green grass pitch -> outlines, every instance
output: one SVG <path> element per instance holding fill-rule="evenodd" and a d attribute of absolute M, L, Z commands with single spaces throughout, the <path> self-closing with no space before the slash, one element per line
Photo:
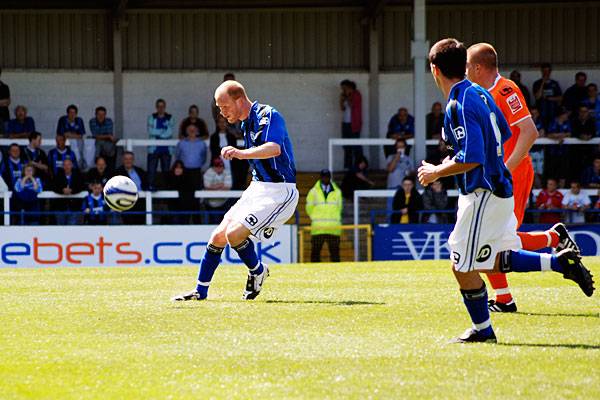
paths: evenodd
<path fill-rule="evenodd" d="M 521 312 L 514 315 L 492 315 L 499 344 L 447 345 L 447 341 L 467 328 L 470 324 L 447 262 L 391 262 L 376 263 L 275 266 L 262 294 L 253 302 L 240 301 L 246 273 L 242 267 L 221 267 L 214 278 L 209 301 L 173 305 L 169 297 L 194 286 L 196 267 L 166 268 L 81 268 L 0 270 L 0 399 L 31 398 L 165 399 L 204 398 L 244 399 L 341 398 L 545 398 L 600 399 L 600 297 L 586 298 L 576 285 L 554 273 L 511 274 L 510 279 Z M 586 259 L 589 265 L 600 282 L 600 259 Z"/>

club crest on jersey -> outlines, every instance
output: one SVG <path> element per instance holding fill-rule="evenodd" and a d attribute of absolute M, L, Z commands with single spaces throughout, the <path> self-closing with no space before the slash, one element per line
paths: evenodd
<path fill-rule="evenodd" d="M 514 114 L 515 114 L 522 109 L 523 109 L 523 106 L 517 94 L 515 92 L 514 94 L 508 97 L 506 101 L 513 115 Z"/>
<path fill-rule="evenodd" d="M 463 139 L 466 135 L 465 136 L 465 131 L 464 127 L 460 126 L 457 127 L 452 130 L 457 140 Z"/>

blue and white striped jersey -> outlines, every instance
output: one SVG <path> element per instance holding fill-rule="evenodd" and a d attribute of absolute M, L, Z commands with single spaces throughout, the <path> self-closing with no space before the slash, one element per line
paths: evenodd
<path fill-rule="evenodd" d="M 268 142 L 273 142 L 278 144 L 282 150 L 279 156 L 267 159 L 252 159 L 248 160 L 252 168 L 253 180 L 265 182 L 286 183 L 296 183 L 296 172 L 292 145 L 288 135 L 284 120 L 280 113 L 271 106 L 254 102 L 252 105 L 248 118 L 242 122 L 242 128 L 246 148 L 257 147 Z"/>

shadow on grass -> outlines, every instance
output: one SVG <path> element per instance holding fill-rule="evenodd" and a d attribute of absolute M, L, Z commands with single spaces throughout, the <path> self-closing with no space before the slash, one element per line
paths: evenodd
<path fill-rule="evenodd" d="M 581 313 L 577 314 L 567 313 L 546 313 L 524 312 L 519 312 L 518 314 L 522 315 L 531 316 L 557 317 L 571 317 L 594 318 L 600 318 L 600 313 Z"/>
<path fill-rule="evenodd" d="M 387 303 L 382 302 L 355 301 L 351 300 L 343 301 L 321 300 L 266 300 L 265 303 L 276 304 L 317 304 L 330 305 L 345 306 L 368 305 L 383 305 Z"/>
<path fill-rule="evenodd" d="M 523 347 L 546 348 L 555 348 L 576 349 L 591 349 L 600 350 L 600 345 L 580 344 L 552 344 L 530 343 L 497 343 L 498 346 L 517 347 Z"/>

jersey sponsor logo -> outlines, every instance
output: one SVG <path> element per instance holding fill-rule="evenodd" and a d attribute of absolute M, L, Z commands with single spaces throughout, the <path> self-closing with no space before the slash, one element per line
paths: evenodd
<path fill-rule="evenodd" d="M 477 254 L 476 261 L 480 263 L 487 261 L 490 258 L 491 254 L 491 246 L 487 244 L 483 246 L 482 246 L 478 252 Z"/>
<path fill-rule="evenodd" d="M 263 236 L 267 239 L 271 238 L 275 230 L 273 227 L 266 227 L 263 232 Z"/>
<path fill-rule="evenodd" d="M 523 109 L 523 106 L 516 92 L 514 94 L 509 97 L 508 97 L 506 101 L 513 115 Z"/>
<path fill-rule="evenodd" d="M 256 140 L 260 133 L 260 131 L 258 132 L 254 132 L 250 131 L 250 135 L 251 139 L 253 142 L 256 141 Z"/>
<path fill-rule="evenodd" d="M 269 118 L 266 116 L 264 116 L 264 118 L 263 116 L 259 122 L 259 125 L 265 125 L 269 124 Z"/>
<path fill-rule="evenodd" d="M 251 226 L 255 226 L 258 221 L 257 217 L 255 215 L 251 214 L 249 214 L 249 215 L 245 217 L 246 222 L 248 222 Z"/>
<path fill-rule="evenodd" d="M 464 127 L 460 126 L 453 129 L 453 132 L 457 140 L 463 139 L 466 136 Z"/>
<path fill-rule="evenodd" d="M 513 89 L 509 86 L 505 86 L 500 90 L 500 94 L 503 96 L 506 96 L 512 93 L 513 93 Z"/>

